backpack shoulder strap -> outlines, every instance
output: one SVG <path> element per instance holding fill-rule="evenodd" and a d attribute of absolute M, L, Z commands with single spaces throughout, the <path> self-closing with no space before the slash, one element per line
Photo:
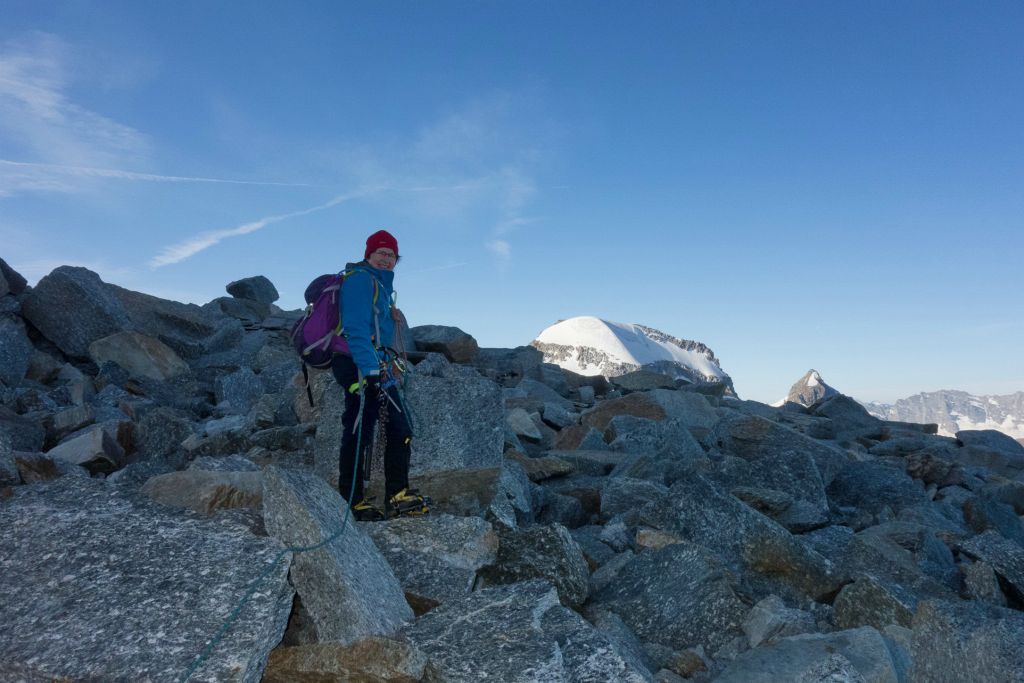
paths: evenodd
<path fill-rule="evenodd" d="M 341 272 L 342 284 L 347 277 L 355 273 L 360 272 L 366 274 L 371 280 L 373 287 L 373 294 L 371 302 L 371 308 L 373 313 L 374 325 L 376 333 L 376 338 L 380 338 L 379 322 L 378 318 L 379 312 L 377 305 L 379 297 L 381 285 L 377 277 L 364 268 L 355 265 L 354 267 Z M 342 300 L 340 296 L 338 298 L 338 314 L 339 322 L 335 334 L 340 335 L 344 334 L 342 311 Z"/>
<path fill-rule="evenodd" d="M 373 284 L 373 293 L 372 302 L 375 306 L 379 298 L 380 287 L 381 287 L 379 279 L 365 268 L 358 266 L 354 266 L 354 267 L 342 273 L 343 278 L 348 276 L 354 273 L 359 272 L 366 274 L 371 280 Z"/>

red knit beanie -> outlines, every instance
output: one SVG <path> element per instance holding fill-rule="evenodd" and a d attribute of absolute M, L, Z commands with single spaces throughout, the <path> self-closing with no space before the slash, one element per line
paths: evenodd
<path fill-rule="evenodd" d="M 371 235 L 366 241 L 366 248 L 364 258 L 369 258 L 370 254 L 380 248 L 387 248 L 393 250 L 396 256 L 399 256 L 397 239 L 385 230 L 380 230 Z"/>

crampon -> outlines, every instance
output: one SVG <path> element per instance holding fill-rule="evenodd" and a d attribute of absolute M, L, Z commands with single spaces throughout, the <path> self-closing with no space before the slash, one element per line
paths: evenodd
<path fill-rule="evenodd" d="M 403 516 L 419 516 L 429 513 L 429 509 L 432 502 L 430 498 L 419 494 L 416 489 L 403 489 L 387 500 L 385 506 L 385 513 L 388 519 Z"/>

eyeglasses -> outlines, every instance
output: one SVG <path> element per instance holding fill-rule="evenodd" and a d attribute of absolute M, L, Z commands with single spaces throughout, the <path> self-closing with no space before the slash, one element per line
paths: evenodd
<path fill-rule="evenodd" d="M 397 259 L 397 255 L 391 251 L 377 250 L 371 253 L 371 255 L 379 257 L 384 258 L 395 260 Z"/>

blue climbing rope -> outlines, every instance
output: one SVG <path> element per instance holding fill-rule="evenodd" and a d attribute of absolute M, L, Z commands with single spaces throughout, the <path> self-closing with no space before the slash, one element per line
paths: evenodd
<path fill-rule="evenodd" d="M 198 669 L 206 660 L 227 633 L 257 589 L 262 582 L 276 566 L 278 562 L 290 552 L 294 554 L 309 552 L 320 549 L 342 536 L 346 528 L 351 512 L 351 505 L 346 505 L 346 510 L 341 527 L 337 532 L 313 545 L 288 547 L 281 551 L 256 579 L 251 582 L 248 590 L 214 636 L 195 659 L 190 667 L 179 680 L 179 683 L 185 683 Z M 352 484 L 347 501 L 351 501 L 354 494 L 356 478 L 358 470 L 361 450 L 362 422 L 360 418 L 357 433 L 356 452 L 354 462 Z M 361 409 L 365 398 L 365 394 L 361 390 L 360 397 Z"/>
<path fill-rule="evenodd" d="M 396 393 L 398 397 L 401 411 L 404 413 L 410 432 L 410 436 L 414 436 L 416 431 L 414 418 L 413 414 L 404 397 L 404 376 L 403 381 L 397 388 Z"/>

